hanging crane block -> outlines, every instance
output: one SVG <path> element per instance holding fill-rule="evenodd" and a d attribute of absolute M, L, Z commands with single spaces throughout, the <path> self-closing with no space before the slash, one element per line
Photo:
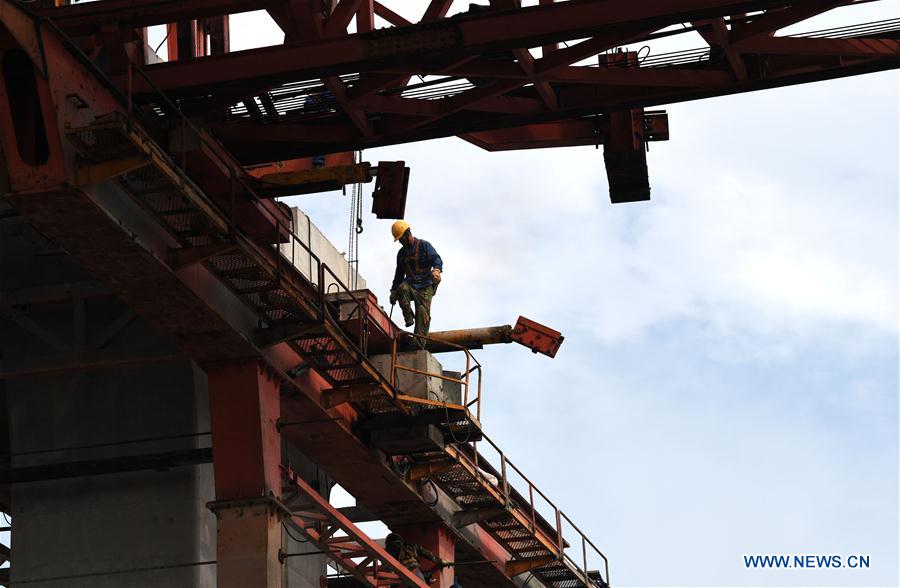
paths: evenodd
<path fill-rule="evenodd" d="M 599 67 L 638 67 L 639 64 L 638 53 L 634 51 L 625 51 L 619 50 L 619 51 L 608 53 L 602 53 L 598 55 Z"/>
<path fill-rule="evenodd" d="M 410 170 L 402 160 L 397 162 L 379 162 L 376 173 L 377 177 L 376 184 L 373 194 L 373 202 L 372 211 L 379 219 L 400 219 L 404 218 Z"/>
<path fill-rule="evenodd" d="M 552 358 L 554 358 L 565 337 L 559 332 L 524 317 L 520 316 L 512 331 L 511 339 L 529 348 L 535 353 L 541 353 Z"/>
<path fill-rule="evenodd" d="M 644 149 L 615 151 L 607 149 L 604 153 L 604 160 L 607 172 L 609 187 L 610 201 L 614 204 L 650 200 L 650 189 L 646 158 Z"/>
<path fill-rule="evenodd" d="M 650 188 L 644 139 L 645 117 L 642 109 L 632 109 L 609 113 L 610 134 L 604 146 L 604 160 L 607 173 L 611 203 L 617 203 L 650 200 Z"/>
<path fill-rule="evenodd" d="M 644 142 L 653 141 L 664 141 L 669 140 L 669 132 L 668 117 L 666 111 L 645 111 L 643 118 L 642 138 Z"/>

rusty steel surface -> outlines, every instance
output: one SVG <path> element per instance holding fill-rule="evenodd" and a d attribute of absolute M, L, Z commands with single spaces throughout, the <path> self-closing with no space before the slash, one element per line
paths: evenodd
<path fill-rule="evenodd" d="M 540 353 L 551 357 L 555 356 L 564 339 L 561 333 L 557 331 L 526 318 L 520 316 L 511 333 L 511 339 L 529 348 L 535 353 Z"/>
<path fill-rule="evenodd" d="M 512 342 L 512 328 L 509 324 L 502 326 L 434 332 L 429 334 L 430 340 L 426 346 L 429 351 L 436 352 L 457 350 L 453 347 L 447 346 L 441 346 L 441 343 L 448 343 L 470 349 L 480 349 L 485 345 L 507 343 Z"/>
<path fill-rule="evenodd" d="M 207 368 L 212 439 L 215 500 L 210 506 L 217 518 L 216 564 L 217 568 L 217 585 L 221 588 L 237 588 L 250 585 L 268 588 L 279 588 L 285 584 L 278 555 L 282 540 L 281 526 L 284 513 L 278 502 L 282 494 L 281 473 L 281 438 L 275 425 L 280 416 L 280 381 L 265 363 L 257 360 L 219 363 Z"/>
<path fill-rule="evenodd" d="M 38 11 L 84 47 L 110 56 L 105 73 L 132 99 L 137 110 L 165 120 L 174 120 L 161 91 L 207 130 L 240 165 L 248 166 L 455 135 L 490 151 L 603 143 L 612 203 L 649 200 L 650 189 L 645 150 L 648 141 L 668 140 L 668 126 L 660 116 L 641 119 L 643 109 L 671 103 L 892 69 L 900 66 L 900 19 L 813 34 L 775 37 L 775 31 L 850 2 L 830 0 L 683 0 L 667 3 L 635 3 L 624 0 L 571 0 L 521 8 L 517 1 L 492 1 L 491 6 L 446 16 L 449 4 L 430 1 L 418 22 L 407 21 L 380 3 L 342 0 L 324 11 L 316 0 L 297 1 L 288 9 L 276 0 L 202 0 L 185 4 L 156 0 L 110 0 Z M 283 45 L 231 52 L 227 51 L 227 15 L 264 8 L 286 34 Z M 168 62 L 127 66 L 128 59 L 135 61 L 144 25 L 169 23 Z M 693 31 L 707 44 L 690 50 L 644 55 L 616 49 Z M 380 199 L 374 209 L 379 218 L 402 218 L 404 199 Z M 186 150 L 193 167 L 209 166 L 211 153 Z M 227 184 L 207 185 L 217 174 L 194 180 L 227 200 Z M 304 191 L 334 189 L 341 183 L 309 184 Z M 394 26 L 374 31 L 376 13 Z M 405 180 L 392 182 L 392 194 L 405 193 Z M 210 51 L 197 40 L 208 34 Z M 347 32 L 354 19 L 357 33 Z M 118 32 L 108 32 L 114 19 Z M 541 46 L 539 56 L 529 49 Z"/>
<path fill-rule="evenodd" d="M 247 364 L 234 362 L 241 357 L 261 356 L 281 380 L 298 391 L 282 415 L 290 419 L 290 406 L 302 404 L 315 411 L 315 392 L 284 372 L 304 364 L 312 367 L 306 374 L 333 386 L 351 385 L 359 378 L 378 378 L 374 371 L 365 376 L 367 361 L 353 345 L 364 343 L 365 330 L 358 331 L 357 343 L 341 329 L 325 296 L 323 274 L 328 269 L 320 263 L 317 288 L 307 282 L 290 266 L 278 260 L 275 248 L 261 246 L 185 177 L 172 158 L 167 157 L 133 119 L 111 124 L 106 116 L 93 126 L 60 110 L 61 117 L 44 121 L 54 137 L 65 137 L 82 155 L 97 163 L 114 160 L 138 145 L 151 160 L 145 167 L 124 172 L 99 185 L 79 188 L 65 193 L 82 196 L 64 200 L 84 216 L 85 223 L 72 224 L 59 217 L 54 178 L 46 176 L 36 183 L 26 170 L 11 170 L 12 186 L 26 184 L 30 189 L 15 192 L 9 197 L 24 209 L 26 217 L 55 232 L 80 262 L 94 266 L 115 291 L 134 304 L 138 312 L 183 342 L 181 331 L 202 317 L 218 315 L 240 340 L 251 341 L 252 325 L 299 319 L 317 327 L 264 349 L 247 342 L 246 354 L 219 356 L 214 345 L 188 337 L 185 349 L 204 362 L 214 374 Z M 490 535 L 457 529 L 449 524 L 451 512 L 437 513 L 397 473 L 393 473 L 353 436 L 348 425 L 335 424 L 326 437 L 283 434 L 319 463 L 373 508 L 381 501 L 390 508 L 381 510 L 385 522 L 431 518 L 465 539 L 466 549 L 502 554 L 503 550 Z M 259 585 L 269 585 L 273 577 L 271 551 L 276 502 L 245 504 L 238 495 L 252 493 L 254 466 L 244 472 L 223 466 L 222 492 L 214 506 L 220 522 L 225 562 L 244 535 L 255 554 L 248 569 L 238 562 L 234 578 L 256 577 Z M 358 419 L 369 409 L 383 412 L 402 407 L 393 396 L 333 409 L 339 412 L 326 421 Z M 181 318 L 165 313 L 157 298 L 175 293 L 199 297 L 201 303 Z M 99 228 L 132 242 L 130 246 L 115 245 L 108 252 L 92 243 L 92 234 Z M 65 92 L 68 79 L 51 77 L 37 82 L 52 95 Z M 258 427 L 240 427 L 247 432 L 259 431 L 264 439 L 272 439 L 271 417 Z M 50 35 L 43 38 L 45 46 L 61 52 L 54 58 L 66 64 L 66 53 Z M 262 455 L 262 472 L 270 459 L 264 440 L 259 452 L 248 452 L 251 462 Z M 189 264 L 165 278 L 167 259 Z M 124 272 L 126 256 L 143 252 L 147 256 Z M 338 443 L 357 453 L 355 457 L 336 460 Z M 254 515 L 250 518 L 233 517 L 235 501 Z M 495 569 L 494 583 L 508 581 L 501 562 Z M 164 273 L 147 282 L 145 276 L 156 268 Z M 173 198 L 179 202 L 176 216 L 168 215 Z M 224 286 L 238 305 L 223 297 L 220 287 Z M 240 317 L 249 311 L 258 317 L 252 323 Z M 356 294 L 345 291 L 352 304 L 359 304 Z M 234 418 L 253 416 L 254 410 L 245 410 Z M 228 390 L 228 382 L 216 381 L 213 386 Z M 374 468 L 373 476 L 360 477 L 367 468 Z M 110 253 L 119 257 L 116 264 L 108 264 Z M 146 200 L 151 194 L 163 194 L 162 199 Z M 4 127 L 4 140 L 11 140 L 8 127 Z M 127 208 L 129 198 L 141 206 Z M 258 285 L 237 284 L 238 280 L 252 281 Z M 78 166 L 63 166 L 73 174 Z M 360 467 L 344 468 L 355 461 Z M 275 229 L 278 218 L 269 219 Z M 171 254 L 186 249 L 184 256 Z M 184 306 L 173 298 L 175 308 Z M 271 406 L 265 414 L 276 414 Z"/>
<path fill-rule="evenodd" d="M 898 64 L 897 24 L 852 34 L 836 31 L 832 37 L 771 37 L 772 31 L 846 2 L 730 1 L 690 0 L 668 3 L 579 0 L 511 10 L 489 10 L 376 31 L 351 34 L 316 29 L 314 17 L 307 33 L 284 45 L 146 67 L 153 84 L 180 100 L 182 107 L 197 116 L 212 118 L 211 127 L 244 164 L 327 152 L 560 121 L 668 103 L 896 68 Z M 586 64 L 580 61 L 618 46 L 645 42 L 667 26 L 690 21 L 710 44 L 691 53 L 652 55 L 644 59 L 605 59 Z M 524 49 L 540 43 L 587 39 L 533 58 Z M 144 80 L 133 81 L 137 101 L 154 104 L 153 90 Z M 253 96 L 272 107 L 262 113 L 246 108 L 238 97 Z M 736 18 L 730 15 L 769 8 L 772 14 Z M 417 75 L 435 77 L 425 82 L 409 83 Z M 555 133 L 567 137 L 565 123 Z M 114 78 L 124 87 L 124 76 Z"/>
<path fill-rule="evenodd" d="M 645 107 L 891 69 L 900 66 L 900 19 L 812 34 L 774 37 L 776 31 L 850 2 L 830 0 L 683 0 L 667 3 L 635 3 L 624 0 L 572 0 L 522 8 L 513 0 L 449 16 L 445 1 L 429 2 L 418 22 L 408 21 L 376 1 L 341 0 L 325 11 L 317 0 L 296 1 L 289 10 L 277 0 L 200 0 L 186 4 L 158 0 L 109 0 L 38 10 L 88 52 L 110 56 L 104 71 L 140 112 L 151 113 L 170 127 L 170 149 L 179 148 L 194 170 L 194 180 L 225 206 L 235 181 L 215 183 L 217 173 L 203 173 L 210 165 L 232 165 L 232 176 L 245 173 L 239 168 L 453 135 L 490 151 L 603 143 L 612 203 L 633 202 L 651 198 L 645 151 L 647 141 L 668 140 L 668 125 L 661 116 L 640 118 Z M 264 8 L 286 35 L 282 45 L 229 53 L 226 15 Z M 179 146 L 170 99 L 208 130 L 213 150 Z M 645 55 L 615 49 L 694 31 L 707 44 L 696 49 Z M 168 62 L 151 64 L 138 58 L 145 25 L 168 24 Z M 398 197 L 376 201 L 375 213 L 384 218 L 401 218 L 405 203 Z M 304 191 L 333 189 L 341 183 L 308 184 Z M 374 31 L 375 14 L 394 26 Z M 404 181 L 392 183 L 392 194 L 405 193 Z M 244 223 L 255 223 L 251 209 Z M 209 49 L 197 39 L 209 37 Z M 347 32 L 354 19 L 357 33 Z M 528 49 L 541 46 L 539 56 Z"/>
<path fill-rule="evenodd" d="M 460 347 L 468 349 L 480 349 L 486 345 L 511 343 L 516 342 L 530 349 L 535 353 L 541 353 L 551 358 L 555 356 L 564 339 L 562 333 L 521 316 L 514 327 L 507 325 L 492 327 L 435 332 L 429 335 L 425 348 L 434 353 L 453 351 L 457 351 Z"/>
<path fill-rule="evenodd" d="M 404 219 L 410 172 L 410 168 L 405 166 L 405 161 L 397 162 L 379 162 L 377 170 L 377 181 L 372 196 L 373 201 L 372 212 L 378 219 Z"/>
<path fill-rule="evenodd" d="M 383 547 L 371 539 L 305 481 L 287 468 L 282 468 L 287 484 L 288 495 L 295 505 L 289 517 L 313 545 L 333 561 L 347 574 L 366 586 L 373 588 L 388 585 L 427 588 L 428 584 L 421 580 L 389 554 Z M 281 551 L 278 557 L 283 561 L 292 555 Z"/>

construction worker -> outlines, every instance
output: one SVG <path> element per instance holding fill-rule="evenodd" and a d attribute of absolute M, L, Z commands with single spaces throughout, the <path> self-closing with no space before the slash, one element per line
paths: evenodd
<path fill-rule="evenodd" d="M 451 563 L 441 559 L 428 550 L 415 544 L 406 541 L 398 534 L 393 532 L 388 534 L 385 543 L 386 551 L 405 567 L 416 575 L 419 579 L 426 580 L 420 568 L 419 558 L 423 557 L 433 562 L 439 569 L 452 565 Z"/>
<path fill-rule="evenodd" d="M 403 247 L 398 251 L 396 271 L 391 288 L 390 300 L 391 304 L 399 302 L 407 328 L 415 323 L 416 343 L 421 349 L 425 349 L 425 337 L 429 333 L 431 314 L 431 303 L 436 289 L 441 280 L 443 261 L 432 245 L 426 240 L 414 238 L 408 222 L 401 220 L 394 223 L 391 230 L 395 241 L 399 241 Z M 412 310 L 411 302 L 415 302 L 415 315 Z"/>

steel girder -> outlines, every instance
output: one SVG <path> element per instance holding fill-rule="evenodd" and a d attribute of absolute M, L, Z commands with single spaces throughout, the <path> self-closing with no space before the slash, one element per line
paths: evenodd
<path fill-rule="evenodd" d="M 459 551 L 466 560 L 489 557 L 499 564 L 472 571 L 470 586 L 514 585 L 514 580 L 506 576 L 503 564 L 510 556 L 492 536 L 480 528 L 456 528 L 452 516 L 460 507 L 442 493 L 438 504 L 428 505 L 415 484 L 398 476 L 387 460 L 374 454 L 352 431 L 352 424 L 358 417 L 350 406 L 324 409 L 320 400 L 329 385 L 313 368 L 300 375 L 287 374 L 304 361 L 287 342 L 255 346 L 253 342 L 260 318 L 198 259 L 182 268 L 170 254 L 179 250 L 177 240 L 143 207 L 136 204 L 114 176 L 93 185 L 78 185 L 79 171 L 86 162 L 74 152 L 68 132 L 114 113 L 125 115 L 127 103 L 114 93 L 45 26 L 23 17 L 16 5 L 0 0 L 0 64 L 9 54 L 16 57 L 13 81 L 30 80 L 26 88 L 8 86 L 0 76 L 0 139 L 3 147 L 3 196 L 39 230 L 55 241 L 139 314 L 172 338 L 189 357 L 208 367 L 262 360 L 279 379 L 283 392 L 278 409 L 267 405 L 269 414 L 277 411 L 289 422 L 313 422 L 310 426 L 282 428 L 282 435 L 317 463 L 327 464 L 328 473 L 389 525 L 419 522 L 440 523 L 455 534 Z M 240 482 L 224 481 L 222 498 L 232 498 Z M 25 111 L 11 109 L 12 103 L 24 98 L 38 107 Z M 110 158 L 124 155 L 117 148 L 109 152 Z M 249 247 L 266 249 L 240 237 Z M 15 123 L 16 116 L 28 123 L 24 127 Z M 178 184 L 184 189 L 193 185 L 187 180 Z M 229 174 L 229 166 L 221 166 L 220 174 Z M 141 125 L 129 119 L 132 131 Z"/>
<path fill-rule="evenodd" d="M 41 12 L 97 56 L 108 55 L 107 74 L 146 112 L 174 116 L 171 104 L 206 124 L 237 163 L 246 166 L 455 135 L 490 151 L 603 143 L 612 203 L 647 200 L 650 193 L 645 151 L 647 141 L 669 139 L 665 113 L 645 118 L 641 109 L 667 103 L 737 93 L 895 68 L 900 63 L 899 20 L 803 36 L 773 37 L 775 31 L 837 7 L 852 4 L 853 0 L 687 0 L 635 3 L 624 0 L 542 0 L 537 7 L 521 8 L 517 0 L 492 0 L 490 5 L 447 17 L 451 0 L 422 2 L 423 14 L 415 24 L 375 0 L 201 0 L 187 4 L 162 0 L 110 0 L 46 10 Z M 265 8 L 285 33 L 285 45 L 227 53 L 227 14 Z M 619 47 L 694 30 L 707 42 L 703 48 L 660 55 L 639 55 Z M 167 23 L 170 61 L 149 66 L 137 76 L 126 60 L 137 62 L 146 34 L 140 27 Z M 208 31 L 213 56 L 207 56 L 201 37 Z M 374 31 L 376 16 L 393 26 Z M 355 18 L 356 34 L 347 33 Z"/>
<path fill-rule="evenodd" d="M 839 6 L 854 4 L 849 0 L 686 0 L 636 3 L 625 0 L 573 0 L 519 9 L 517 1 L 493 1 L 489 9 L 445 17 L 450 2 L 435 0 L 425 4 L 421 22 L 411 23 L 376 1 L 340 0 L 330 13 L 316 0 L 206 0 L 182 4 L 159 0 L 110 0 L 43 11 L 69 33 L 87 35 L 115 16 L 123 26 L 137 26 L 265 8 L 286 32 L 286 45 L 146 66 L 152 84 L 137 76 L 131 81 L 137 102 L 159 105 L 156 88 L 177 99 L 180 107 L 207 121 L 244 165 L 454 135 L 479 134 L 475 143 L 496 151 L 505 143 L 495 130 L 575 120 L 593 115 L 891 69 L 900 66 L 899 22 L 811 36 L 773 37 L 775 31 Z M 667 27 L 689 23 L 708 43 L 694 51 L 625 61 L 604 56 L 604 52 L 627 44 L 635 45 L 665 33 Z M 563 125 L 554 131 L 550 146 L 586 142 Z M 376 14 L 394 27 L 372 31 Z M 112 77 L 125 90 L 128 76 L 121 73 Z M 424 83 L 408 83 L 416 75 L 433 77 Z M 346 30 L 355 17 L 358 32 L 350 35 Z"/>

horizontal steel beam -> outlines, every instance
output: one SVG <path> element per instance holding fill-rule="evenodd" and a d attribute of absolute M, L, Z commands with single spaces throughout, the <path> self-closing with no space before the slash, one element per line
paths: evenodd
<path fill-rule="evenodd" d="M 14 379 L 52 373 L 73 372 L 109 368 L 116 368 L 174 361 L 186 361 L 185 356 L 178 354 L 147 354 L 114 347 L 107 349 L 85 349 L 49 355 L 42 355 L 12 359 L 0 359 L 0 380 Z"/>
<path fill-rule="evenodd" d="M 70 300 L 76 298 L 92 298 L 113 295 L 104 284 L 94 281 L 85 281 L 24 288 L 11 291 L 0 291 L 0 308 L 13 306 L 43 304 Z"/>
<path fill-rule="evenodd" d="M 162 470 L 177 467 L 184 467 L 212 463 L 212 448 L 201 448 L 173 451 L 160 453 L 117 457 L 70 462 L 54 463 L 36 466 L 26 466 L 4 470 L 0 469 L 0 483 L 20 483 L 101 475 L 147 470 Z"/>
<path fill-rule="evenodd" d="M 334 141 L 301 142 L 307 125 L 296 123 L 292 125 L 298 141 L 290 141 L 289 132 L 282 132 L 277 143 L 265 140 L 270 132 L 264 130 L 254 139 L 253 127 L 240 122 L 219 125 L 226 137 L 225 142 L 245 164 L 276 161 L 281 158 L 308 156 L 316 153 L 333 152 L 390 145 L 560 121 L 569 121 L 583 117 L 635 108 L 652 108 L 674 103 L 833 79 L 900 68 L 900 55 L 842 58 L 830 56 L 815 57 L 801 56 L 774 56 L 767 60 L 767 76 L 742 82 L 736 81 L 681 87 L 663 85 L 625 86 L 573 84 L 558 89 L 561 107 L 553 111 L 543 110 L 529 115 L 512 112 L 484 113 L 463 111 L 434 120 L 417 122 L 415 128 L 410 128 L 409 117 L 398 115 L 382 115 L 374 136 L 362 138 L 347 125 L 333 135 Z M 686 71 L 678 75 L 691 76 L 692 72 Z M 330 125 L 339 126 L 336 118 Z"/>
<path fill-rule="evenodd" d="M 589 37 L 626 25 L 630 28 L 659 28 L 700 18 L 723 17 L 750 9 L 756 10 L 812 3 L 816 0 L 683 0 L 665 3 L 636 3 L 629 0 L 574 0 L 510 11 L 492 11 L 429 23 L 301 43 L 243 51 L 182 62 L 171 62 L 147 66 L 147 71 L 157 88 L 177 95 L 231 89 L 235 86 L 261 86 L 287 81 L 377 70 L 403 59 L 433 55 L 445 58 L 454 53 L 461 55 L 516 48 Z M 138 94 L 153 92 L 153 88 L 142 78 L 133 79 L 133 91 Z M 120 86 L 125 87 L 126 78 L 120 77 Z M 539 60 L 534 68 L 540 72 Z"/>
<path fill-rule="evenodd" d="M 51 19 L 69 34 L 74 36 L 94 33 L 105 23 L 116 23 L 120 28 L 135 27 L 144 27 L 215 16 L 247 12 L 275 7 L 280 4 L 278 0 L 105 0 L 100 2 L 86 2 L 36 10 L 37 15 Z"/>

